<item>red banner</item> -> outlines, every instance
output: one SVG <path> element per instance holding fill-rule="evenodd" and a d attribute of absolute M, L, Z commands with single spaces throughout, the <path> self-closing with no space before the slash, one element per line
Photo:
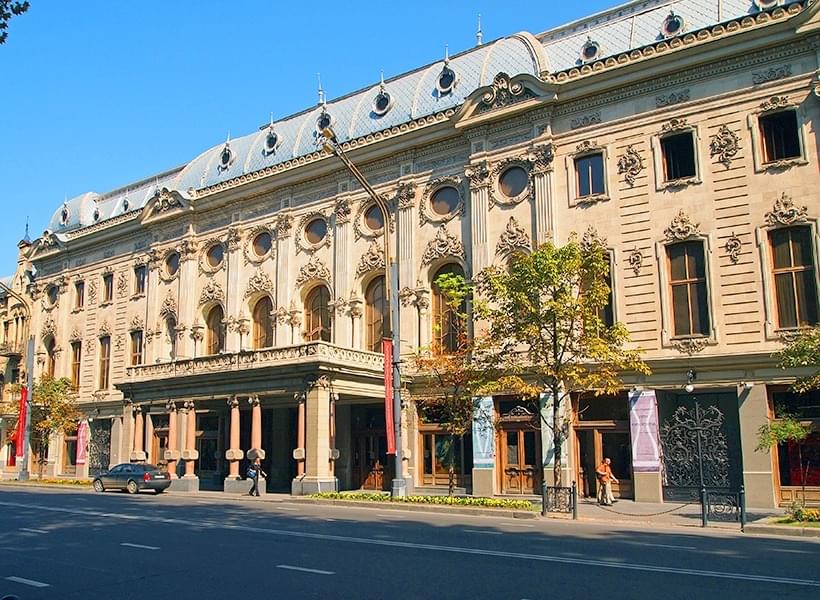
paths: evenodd
<path fill-rule="evenodd" d="M 77 436 L 76 465 L 85 464 L 87 460 L 87 449 L 90 436 L 90 428 L 87 420 L 83 420 L 78 424 Z"/>
<path fill-rule="evenodd" d="M 396 451 L 395 440 L 393 401 L 393 386 L 392 359 L 393 351 L 392 340 L 383 339 L 384 368 L 385 400 L 385 420 L 387 443 L 387 454 L 395 455 Z"/>
<path fill-rule="evenodd" d="M 15 439 L 16 447 L 16 457 L 23 457 L 23 444 L 24 440 L 27 415 L 27 402 L 28 392 L 27 387 L 22 387 L 20 393 L 19 414 Z"/>

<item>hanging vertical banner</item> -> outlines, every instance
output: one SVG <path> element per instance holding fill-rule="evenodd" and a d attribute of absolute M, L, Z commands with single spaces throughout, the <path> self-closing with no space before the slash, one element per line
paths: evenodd
<path fill-rule="evenodd" d="M 474 398 L 474 409 L 472 425 L 473 449 L 473 468 L 493 468 L 495 463 L 495 448 L 494 405 L 492 396 Z"/>
<path fill-rule="evenodd" d="M 657 401 L 654 390 L 641 390 L 629 393 L 630 419 L 630 429 L 632 448 L 632 462 L 633 470 L 637 472 L 660 472 L 660 452 Z"/>
<path fill-rule="evenodd" d="M 385 410 L 385 422 L 387 442 L 387 454 L 395 455 L 396 451 L 393 403 L 393 357 L 392 359 L 393 349 L 392 340 L 384 339 L 382 344 L 384 360 Z"/>
<path fill-rule="evenodd" d="M 85 464 L 87 460 L 87 454 L 88 444 L 90 437 L 90 428 L 87 420 L 82 420 L 78 426 L 77 437 L 76 464 Z"/>
<path fill-rule="evenodd" d="M 24 450 L 23 447 L 25 435 L 26 421 L 28 417 L 27 405 L 28 391 L 27 387 L 22 387 L 20 394 L 19 413 L 16 437 L 16 456 L 22 458 Z"/>

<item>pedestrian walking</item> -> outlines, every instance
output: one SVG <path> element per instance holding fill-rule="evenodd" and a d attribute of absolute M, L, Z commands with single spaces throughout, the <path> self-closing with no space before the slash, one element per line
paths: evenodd
<path fill-rule="evenodd" d="M 246 474 L 248 479 L 252 479 L 252 486 L 248 494 L 250 496 L 260 496 L 258 487 L 260 475 L 266 478 L 267 474 L 261 469 L 261 460 L 257 457 L 249 466 Z"/>
<path fill-rule="evenodd" d="M 611 460 L 608 458 L 604 458 L 601 464 L 597 467 L 596 472 L 598 483 L 598 503 L 602 505 L 612 505 L 614 501 L 614 497 L 612 491 L 612 482 L 619 482 L 614 476 L 611 469 Z"/>

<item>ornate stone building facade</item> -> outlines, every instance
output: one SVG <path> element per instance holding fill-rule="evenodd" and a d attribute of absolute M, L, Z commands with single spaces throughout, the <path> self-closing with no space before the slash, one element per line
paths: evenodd
<path fill-rule="evenodd" d="M 378 352 L 385 312 L 383 234 L 392 236 L 398 259 L 403 352 L 429 345 L 441 307 L 432 282 L 443 268 L 471 275 L 549 240 L 563 244 L 572 234 L 603 239 L 612 256 L 610 318 L 626 324 L 654 374 L 629 383 L 622 395 L 593 402 L 579 397 L 571 409 L 566 471 L 585 493 L 594 494 L 594 463 L 611 455 L 624 497 L 661 501 L 689 488 L 692 465 L 676 463 L 675 419 L 699 405 L 718 421 L 710 433 L 714 486 L 732 488 L 745 484 L 750 505 L 771 506 L 792 496 L 794 463 L 787 446 L 768 454 L 755 452 L 757 428 L 772 416 L 777 398 L 816 419 L 815 409 L 784 391 L 797 374 L 779 371 L 772 356 L 796 327 L 818 322 L 818 223 L 820 207 L 816 125 L 820 110 L 820 4 L 804 0 L 641 0 L 541 34 L 519 33 L 473 49 L 265 126 L 259 132 L 218 145 L 182 167 L 105 194 L 86 194 L 60 205 L 42 236 L 22 252 L 36 267 L 33 300 L 39 374 L 50 370 L 73 379 L 91 431 L 88 461 L 78 467 L 59 439 L 50 446 L 49 469 L 83 476 L 118 462 L 140 460 L 166 463 L 180 489 L 234 488 L 248 457 L 262 456 L 271 488 L 295 491 L 383 487 L 392 477 L 385 451 L 382 358 Z M 550 469 L 549 437 L 531 411 L 513 396 L 480 400 L 499 419 L 498 431 L 475 431 L 457 447 L 459 485 L 474 494 L 532 494 Z M 447 480 L 442 464 L 446 443 L 436 423 L 422 423 L 409 405 L 404 412 L 405 474 L 416 491 L 434 491 Z M 329 125 L 375 189 L 391 201 L 388 223 L 339 161 L 321 151 L 321 130 Z"/>

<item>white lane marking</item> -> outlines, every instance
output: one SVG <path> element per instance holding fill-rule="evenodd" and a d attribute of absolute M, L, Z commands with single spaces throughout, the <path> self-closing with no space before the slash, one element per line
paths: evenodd
<path fill-rule="evenodd" d="M 289 507 L 278 506 L 274 508 L 276 509 L 275 510 L 294 511 L 298 510 L 297 509 L 293 507 Z"/>
<path fill-rule="evenodd" d="M 276 565 L 276 568 L 303 572 L 324 575 L 334 575 L 335 572 L 328 571 L 301 567 L 289 565 Z"/>
<path fill-rule="evenodd" d="M 535 526 L 536 525 L 530 524 L 521 523 L 513 522 L 509 522 L 505 524 L 514 526 L 530 528 L 534 528 Z"/>
<path fill-rule="evenodd" d="M 20 528 L 20 531 L 39 534 L 44 534 L 48 533 L 48 531 L 40 529 L 26 528 Z"/>
<path fill-rule="evenodd" d="M 375 516 L 383 518 L 394 518 L 395 516 L 395 515 L 380 513 L 376 513 L 376 515 Z"/>
<path fill-rule="evenodd" d="M 635 563 L 617 563 L 609 560 L 554 556 L 450 546 L 356 537 L 227 524 L 215 521 L 192 521 L 183 519 L 144 515 L 137 517 L 115 513 L 105 513 L 94 511 L 0 501 L 0 506 L 59 513 L 129 520 L 137 518 L 147 522 L 187 526 L 192 526 L 267 534 L 283 537 L 343 542 L 358 544 L 417 550 L 425 550 L 446 553 L 497 557 L 551 563 L 611 568 L 618 570 L 685 575 L 699 577 L 782 584 L 820 588 L 820 580 L 792 578 L 737 572 L 690 569 Z"/>
<path fill-rule="evenodd" d="M 492 535 L 503 535 L 503 533 L 502 532 L 494 531 L 483 530 L 471 529 L 464 529 L 463 532 L 474 533 Z"/>
<path fill-rule="evenodd" d="M 650 543 L 632 542 L 628 542 L 635 545 L 645 546 L 674 549 L 692 550 L 696 550 L 696 547 L 692 546 L 673 545 Z"/>
<path fill-rule="evenodd" d="M 14 576 L 10 576 L 5 578 L 6 580 L 30 586 L 39 588 L 50 587 L 50 584 L 45 583 L 29 579 Z"/>
<path fill-rule="evenodd" d="M 155 550 L 159 550 L 160 548 L 158 547 L 146 545 L 130 543 L 121 543 L 120 545 L 122 546 L 136 548 L 140 549 Z"/>

